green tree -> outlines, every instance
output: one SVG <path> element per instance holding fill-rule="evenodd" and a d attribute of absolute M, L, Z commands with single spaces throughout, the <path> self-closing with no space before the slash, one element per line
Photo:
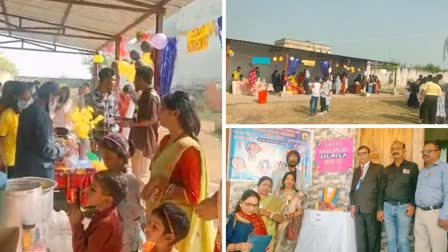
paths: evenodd
<path fill-rule="evenodd" d="M 0 52 L 0 71 L 7 72 L 13 75 L 16 75 L 18 72 L 15 64 L 9 59 L 4 56 L 2 52 Z"/>

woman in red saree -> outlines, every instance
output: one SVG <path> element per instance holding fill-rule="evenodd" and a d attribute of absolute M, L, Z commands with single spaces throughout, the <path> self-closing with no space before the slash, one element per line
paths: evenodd
<path fill-rule="evenodd" d="M 248 76 L 248 80 L 250 93 L 253 97 L 256 93 L 256 88 L 257 78 L 257 72 L 256 68 L 254 68 L 249 72 Z"/>
<path fill-rule="evenodd" d="M 260 197 L 258 193 L 252 190 L 247 190 L 242 195 L 233 214 L 229 214 L 228 222 L 226 226 L 226 243 L 227 251 L 250 251 L 254 245 L 247 242 L 251 234 L 258 235 L 269 235 L 262 219 L 256 212 L 260 201 Z"/>
<path fill-rule="evenodd" d="M 142 195 L 143 199 L 147 200 L 146 205 L 147 216 L 150 216 L 151 210 L 158 206 L 164 202 L 171 202 L 182 208 L 186 212 L 191 224 L 189 233 L 183 240 L 176 245 L 176 249 L 180 251 L 192 251 L 213 252 L 214 240 L 216 233 L 212 222 L 200 219 L 193 211 L 195 206 L 206 198 L 208 194 L 208 171 L 204 151 L 198 140 L 198 135 L 200 131 L 200 121 L 194 100 L 191 95 L 181 91 L 177 91 L 162 98 L 162 108 L 159 115 L 161 125 L 168 129 L 169 134 L 162 139 L 159 145 L 159 149 L 151 162 L 151 177 L 149 182 L 145 186 L 142 191 Z"/>

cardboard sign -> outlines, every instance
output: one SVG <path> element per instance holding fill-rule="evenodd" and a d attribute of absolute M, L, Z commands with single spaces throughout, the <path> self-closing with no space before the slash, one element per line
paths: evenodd
<path fill-rule="evenodd" d="M 190 53 L 199 52 L 208 49 L 209 45 L 209 38 L 212 34 L 216 34 L 216 26 L 215 22 L 210 22 L 210 23 L 203 25 L 200 27 L 194 29 L 187 34 L 187 52 Z"/>

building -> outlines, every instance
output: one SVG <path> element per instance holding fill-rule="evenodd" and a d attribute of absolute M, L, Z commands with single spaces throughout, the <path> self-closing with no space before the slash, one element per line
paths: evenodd
<path fill-rule="evenodd" d="M 326 45 L 314 43 L 307 41 L 293 40 L 284 38 L 279 40 L 275 41 L 274 45 L 277 46 L 289 48 L 294 49 L 305 50 L 303 51 L 317 52 L 329 54 L 331 54 L 331 47 Z"/>

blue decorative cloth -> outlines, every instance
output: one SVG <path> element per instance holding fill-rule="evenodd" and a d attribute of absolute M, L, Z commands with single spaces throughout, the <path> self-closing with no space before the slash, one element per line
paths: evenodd
<path fill-rule="evenodd" d="M 323 77 L 327 77 L 329 73 L 330 63 L 329 61 L 322 61 L 324 62 L 320 62 L 321 74 L 322 72 Z"/>
<path fill-rule="evenodd" d="M 289 63 L 288 64 L 288 76 L 289 76 L 295 73 L 296 71 L 299 67 L 301 63 L 301 59 L 297 58 L 293 59 L 295 60 L 288 59 Z"/>
<path fill-rule="evenodd" d="M 231 213 L 228 217 L 228 221 L 226 227 L 226 248 L 229 244 L 236 243 L 247 242 L 248 239 L 250 234 L 254 232 L 254 228 L 252 223 L 245 223 L 238 220 L 235 220 L 235 215 Z"/>
<path fill-rule="evenodd" d="M 169 93 L 174 73 L 176 57 L 177 57 L 177 40 L 174 36 L 173 38 L 168 38 L 168 43 L 166 47 L 162 50 L 162 55 L 160 72 L 161 80 L 160 91 L 162 96 Z"/>
<path fill-rule="evenodd" d="M 222 16 L 220 16 L 217 20 L 217 22 L 219 30 L 219 37 L 221 45 L 222 48 Z"/>

